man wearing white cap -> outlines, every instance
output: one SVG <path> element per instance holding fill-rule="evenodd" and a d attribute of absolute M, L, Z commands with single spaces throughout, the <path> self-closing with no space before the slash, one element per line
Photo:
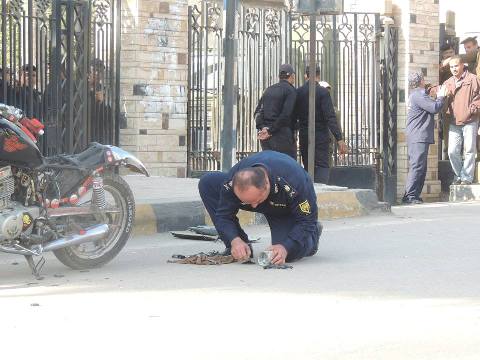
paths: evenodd
<path fill-rule="evenodd" d="M 337 142 L 339 153 L 344 154 L 348 151 L 343 138 L 342 132 L 337 120 L 332 100 L 328 88 L 329 84 L 323 81 L 319 82 L 320 74 L 320 70 L 318 66 L 315 71 L 315 75 L 317 83 L 316 87 L 315 110 L 315 138 L 314 181 L 318 183 L 328 183 L 330 171 L 329 167 L 331 132 Z M 294 117 L 299 123 L 299 128 L 300 150 L 304 167 L 308 168 L 308 129 L 309 107 L 309 67 L 307 67 L 305 75 L 306 81 L 304 85 L 297 89 L 297 98 Z"/>

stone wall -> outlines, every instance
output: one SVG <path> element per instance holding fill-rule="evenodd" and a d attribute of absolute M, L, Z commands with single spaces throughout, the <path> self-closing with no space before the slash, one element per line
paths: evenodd
<path fill-rule="evenodd" d="M 186 173 L 187 151 L 186 145 L 187 113 L 188 9 L 187 0 L 166 0 L 162 1 L 150 0 L 127 0 L 122 3 L 121 102 L 121 110 L 124 114 L 121 126 L 120 145 L 126 150 L 131 151 L 143 161 L 152 175 L 159 175 L 185 177 Z"/>
<path fill-rule="evenodd" d="M 398 83 L 399 94 L 397 134 L 398 138 L 397 153 L 397 196 L 400 200 L 404 192 L 408 169 L 407 148 L 405 136 L 405 130 L 407 114 L 407 102 L 409 94 L 408 83 L 408 74 L 413 71 L 421 70 L 425 76 L 426 82 L 438 84 L 439 24 L 439 9 L 438 0 L 392 0 L 392 13 L 396 26 L 400 26 L 398 62 L 399 60 Z M 430 145 L 428 160 L 428 169 L 422 197 L 429 201 L 438 200 L 440 193 L 440 182 L 438 178 L 438 144 Z M 438 132 L 436 128 L 435 133 L 435 141 L 438 142 Z"/>

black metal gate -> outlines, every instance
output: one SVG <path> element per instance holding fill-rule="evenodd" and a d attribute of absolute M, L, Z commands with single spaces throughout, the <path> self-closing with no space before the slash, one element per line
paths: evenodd
<path fill-rule="evenodd" d="M 1 0 L 1 66 L 0 101 L 23 109 L 28 116 L 40 118 L 46 125 L 45 134 L 40 144 L 45 154 L 81 152 L 91 140 L 118 145 L 119 131 L 118 111 L 119 107 L 119 68 L 120 34 L 120 0 Z"/>
<path fill-rule="evenodd" d="M 392 183 L 396 177 L 396 59 L 397 41 L 395 28 L 381 26 L 379 14 L 348 13 L 338 16 L 319 16 L 316 24 L 317 50 L 316 57 L 321 69 L 321 78 L 332 86 L 331 94 L 349 151 L 348 156 L 339 156 L 334 147 L 332 153 L 332 165 L 347 171 L 346 176 L 356 176 L 348 173 L 356 168 L 370 169 L 375 179 L 375 186 L 381 198 L 386 198 L 384 191 L 397 192 Z M 238 86 L 236 132 L 236 148 L 237 160 L 259 150 L 253 116 L 254 109 L 265 88 L 278 80 L 278 66 L 287 61 L 296 67 L 297 85 L 302 85 L 305 67 L 309 61 L 309 18 L 287 10 L 246 8 L 240 5 L 238 11 L 238 56 L 237 79 Z M 189 8 L 189 90 L 188 113 L 188 167 L 190 176 L 197 171 L 220 170 L 220 139 L 223 109 L 222 95 L 224 67 L 222 54 L 224 13 L 218 2 L 202 1 L 200 5 Z"/>

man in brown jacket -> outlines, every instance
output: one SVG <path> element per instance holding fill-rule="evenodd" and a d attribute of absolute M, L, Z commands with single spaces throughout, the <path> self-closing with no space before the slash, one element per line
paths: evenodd
<path fill-rule="evenodd" d="M 466 70 L 463 60 L 458 56 L 453 56 L 449 62 L 451 71 L 453 75 L 445 83 L 449 96 L 446 116 L 450 118 L 448 150 L 449 158 L 455 175 L 454 184 L 459 184 L 468 185 L 472 183 L 474 177 L 476 150 L 476 139 L 480 114 L 480 83 L 476 76 Z M 462 142 L 464 159 L 462 164 Z"/>

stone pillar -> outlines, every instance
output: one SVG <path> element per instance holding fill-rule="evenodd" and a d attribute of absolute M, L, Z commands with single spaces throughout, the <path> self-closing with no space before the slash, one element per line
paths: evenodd
<path fill-rule="evenodd" d="M 186 0 L 127 0 L 122 3 L 121 64 L 121 111 L 124 115 L 121 127 L 120 144 L 124 149 L 132 152 L 143 161 L 152 175 L 186 177 L 187 155 L 186 139 L 187 119 L 188 5 Z"/>
<path fill-rule="evenodd" d="M 401 200 L 403 195 L 408 171 L 407 146 L 405 136 L 405 132 L 407 113 L 407 103 L 409 94 L 408 83 L 408 74 L 413 71 L 422 71 L 427 83 L 438 84 L 439 40 L 439 9 L 438 0 L 392 0 L 392 15 L 395 21 L 395 25 L 400 27 L 398 60 L 399 64 L 398 73 L 398 95 L 397 136 L 398 140 L 397 147 L 397 199 Z M 439 199 L 441 188 L 438 178 L 438 148 L 437 144 L 430 145 L 428 160 L 428 169 L 424 188 L 421 197 L 427 201 L 434 201 Z M 438 142 L 438 129 L 435 129 L 435 141 Z"/>

